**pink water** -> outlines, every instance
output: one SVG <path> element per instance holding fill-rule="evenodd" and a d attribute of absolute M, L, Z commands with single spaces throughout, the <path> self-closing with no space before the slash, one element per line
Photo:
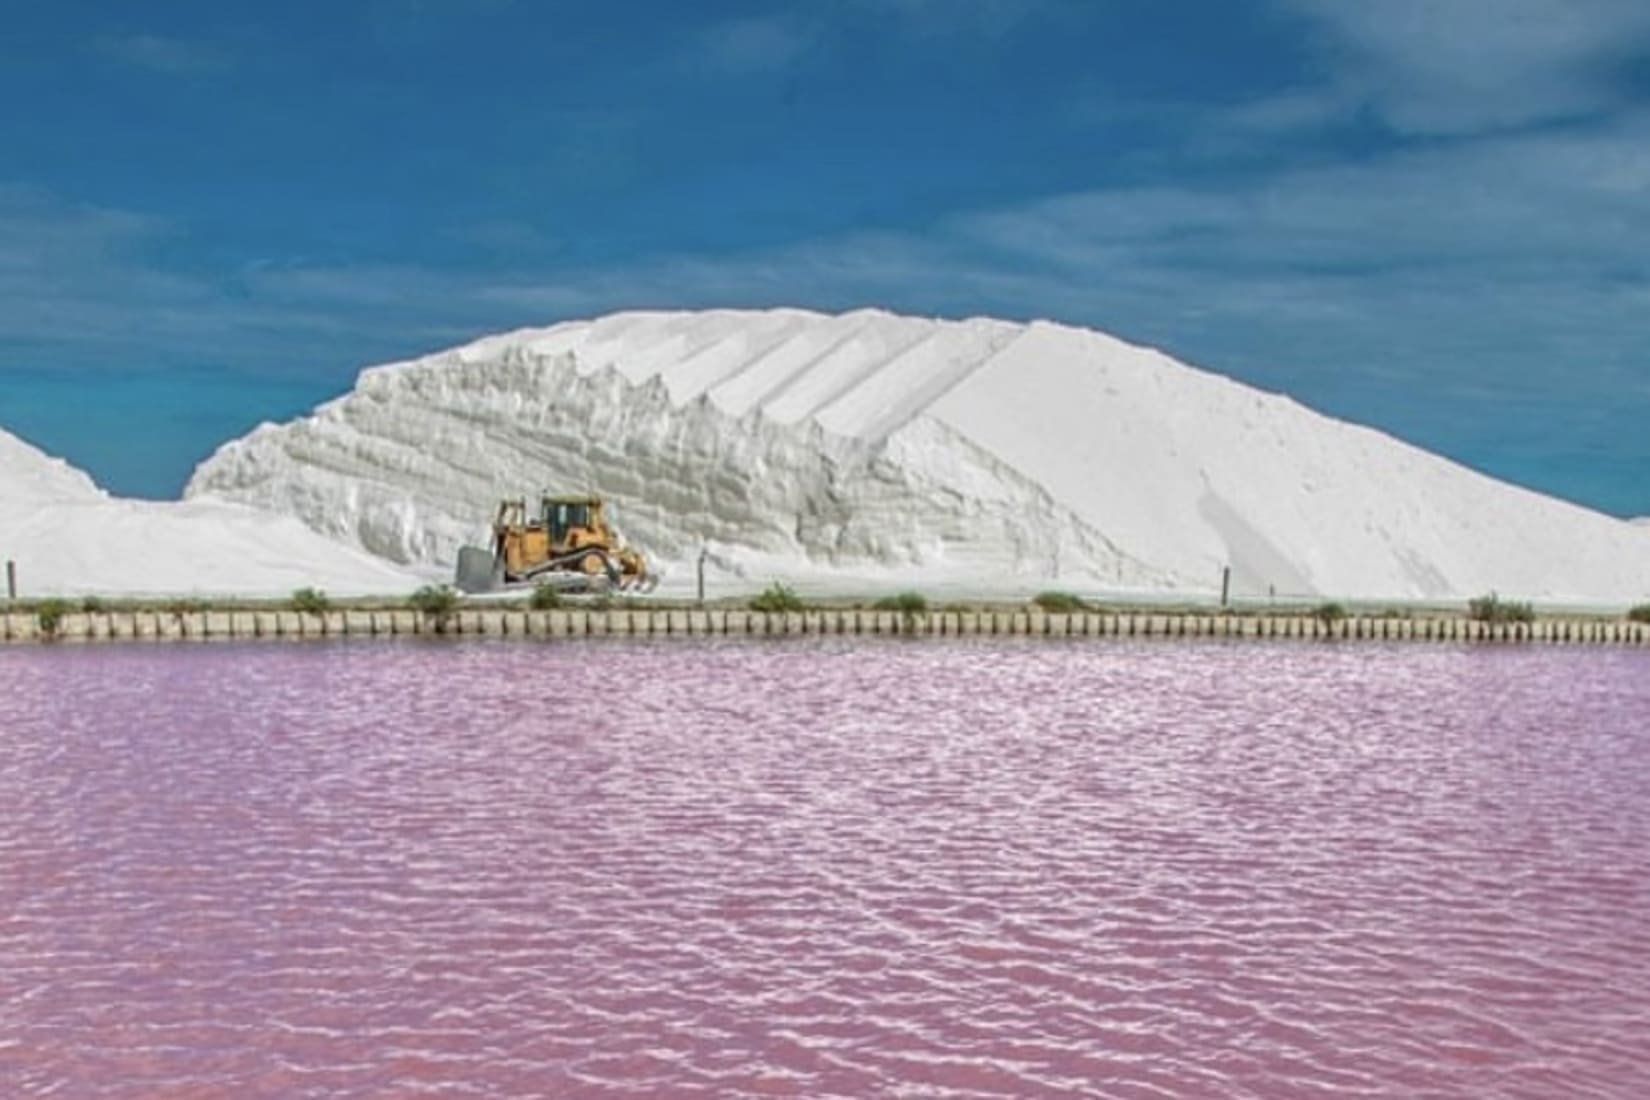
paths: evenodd
<path fill-rule="evenodd" d="M 1629 651 L 1099 643 L 806 642 L 496 643 L 13 648 L 0 656 L 0 1095 L 69 1097 L 1222 1097 L 1565 1098 L 1650 1096 L 1650 655 Z"/>

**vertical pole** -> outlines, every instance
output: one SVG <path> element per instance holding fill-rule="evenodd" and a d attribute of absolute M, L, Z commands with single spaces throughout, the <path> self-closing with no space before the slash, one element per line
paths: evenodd
<path fill-rule="evenodd" d="M 8 600 L 15 601 L 17 597 L 16 564 L 14 560 L 7 560 L 6 565 L 7 586 Z"/>
<path fill-rule="evenodd" d="M 697 602 L 702 605 L 705 599 L 705 564 L 708 554 L 708 548 L 702 548 L 697 561 Z"/>
<path fill-rule="evenodd" d="M 1229 603 L 1231 572 L 1230 566 L 1225 566 L 1223 570 L 1221 597 L 1221 606 L 1226 607 Z"/>

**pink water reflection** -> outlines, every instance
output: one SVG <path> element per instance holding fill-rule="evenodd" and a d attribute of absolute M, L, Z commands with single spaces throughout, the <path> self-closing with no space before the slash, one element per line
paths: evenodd
<path fill-rule="evenodd" d="M 716 1096 L 1565 1098 L 1650 1096 L 1650 655 L 1629 651 L 1033 642 L 610 643 L 606 642 L 14 648 L 0 657 L 0 1081 L 4 1095 L 82 1097 Z"/>

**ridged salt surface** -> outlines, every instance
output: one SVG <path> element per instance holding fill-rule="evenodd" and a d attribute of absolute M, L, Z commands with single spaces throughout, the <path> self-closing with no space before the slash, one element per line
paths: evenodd
<path fill-rule="evenodd" d="M 287 595 L 298 587 L 319 586 L 339 595 L 409 591 L 422 581 L 401 567 L 321 536 L 290 516 L 274 514 L 229 501 L 158 502 L 116 499 L 103 492 L 87 475 L 0 430 L 0 558 L 15 562 L 22 597 L 98 594 L 127 595 Z"/>
<path fill-rule="evenodd" d="M 955 585 L 986 593 L 1055 587 L 1094 591 L 1212 591 L 1229 565 L 1236 593 L 1442 599 L 1494 591 L 1541 599 L 1616 603 L 1650 594 L 1650 531 L 1497 481 L 1388 437 L 1098 333 L 1044 322 L 934 321 L 865 310 L 836 316 L 776 310 L 621 314 L 496 336 L 422 359 L 365 370 L 353 392 L 286 426 L 264 425 L 203 463 L 186 492 L 234 499 L 299 517 L 314 529 L 400 563 L 448 564 L 462 544 L 481 541 L 497 499 L 548 490 L 597 492 L 610 499 L 623 530 L 684 584 L 701 549 L 708 552 L 712 578 L 845 585 Z"/>

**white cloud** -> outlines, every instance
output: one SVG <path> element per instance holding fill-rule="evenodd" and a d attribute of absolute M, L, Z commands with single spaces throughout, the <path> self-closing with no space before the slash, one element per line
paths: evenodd
<path fill-rule="evenodd" d="M 486 219 L 454 228 L 445 234 L 450 238 L 499 257 L 524 257 L 541 256 L 555 251 L 561 242 L 535 225 L 520 219 Z"/>
<path fill-rule="evenodd" d="M 856 5 L 875 14 L 896 20 L 906 28 L 926 33 L 960 33 L 996 37 L 1014 29 L 1033 16 L 1047 12 L 1062 5 L 1055 0 L 850 0 Z"/>
<path fill-rule="evenodd" d="M 1318 268 L 1373 269 L 1420 264 L 1431 268 L 1520 263 L 1557 275 L 1556 266 L 1583 261 L 1609 263 L 1650 242 L 1646 185 L 1650 182 L 1649 125 L 1637 122 L 1590 133 L 1529 135 L 1458 145 L 1430 146 L 1370 162 L 1304 168 L 1246 179 L 1219 178 L 1214 185 L 1170 184 L 1062 196 L 1012 210 L 965 220 L 967 230 L 994 247 L 1044 261 L 1081 264 L 1123 248 L 1143 259 L 1241 271 L 1264 267 L 1310 273 Z"/>
<path fill-rule="evenodd" d="M 698 35 L 693 59 L 720 72 L 739 74 L 786 68 L 806 50 L 813 36 L 812 28 L 788 15 L 737 19 L 713 25 Z"/>
<path fill-rule="evenodd" d="M 94 47 L 103 55 L 127 65 L 169 75 L 186 77 L 208 75 L 231 68 L 232 57 L 220 47 L 207 43 L 154 34 L 141 33 L 118 36 L 108 36 L 95 40 Z"/>
<path fill-rule="evenodd" d="M 0 365 L 16 368 L 68 362 L 85 367 L 135 368 L 210 363 L 303 368 L 328 364 L 327 349 L 340 343 L 382 337 L 385 315 L 361 316 L 348 310 L 338 296 L 259 295 L 256 265 L 236 279 L 178 270 L 156 261 L 152 254 L 185 236 L 183 228 L 149 215 L 73 202 L 38 187 L 0 183 Z M 415 341 L 456 331 L 430 320 L 438 301 L 432 295 L 411 306 L 395 303 L 392 327 Z M 369 284 L 374 272 L 362 272 L 352 285 Z"/>
<path fill-rule="evenodd" d="M 1240 376 L 1330 402 L 1336 393 L 1383 394 L 1396 406 L 1420 386 L 1438 407 L 1466 408 L 1481 399 L 1487 373 L 1505 402 L 1643 394 L 1638 352 L 1650 339 L 1650 260 L 1650 118 L 1629 118 L 1586 130 L 1425 145 L 1381 160 L 1060 195 L 946 217 L 902 231 L 849 233 L 732 254 L 660 255 L 619 263 L 574 266 L 518 255 L 483 269 L 289 262 L 252 266 L 230 280 L 180 275 L 145 261 L 148 243 L 173 230 L 140 216 L 67 204 L 34 191 L 0 188 L 0 343 L 52 342 L 62 347 L 209 351 L 231 362 L 353 367 L 391 346 L 397 355 L 426 350 L 483 332 L 632 307 L 805 305 L 832 309 L 871 305 L 922 313 L 1046 317 L 1102 327 Z"/>
<path fill-rule="evenodd" d="M 1400 132 L 1423 134 L 1474 133 L 1596 114 L 1620 107 L 1625 99 L 1618 69 L 1650 47 L 1650 5 L 1633 0 L 1279 0 L 1288 9 L 1308 19 L 1319 30 L 1319 43 L 1342 96 L 1369 105 Z"/>
<path fill-rule="evenodd" d="M 853 49 L 860 34 L 918 37 L 962 37 L 989 42 L 1014 30 L 1033 17 L 1069 10 L 1071 0 L 820 0 L 812 5 L 795 4 L 778 13 L 737 18 L 712 23 L 690 38 L 685 60 L 691 66 L 735 76 L 789 69 L 816 48 Z"/>

